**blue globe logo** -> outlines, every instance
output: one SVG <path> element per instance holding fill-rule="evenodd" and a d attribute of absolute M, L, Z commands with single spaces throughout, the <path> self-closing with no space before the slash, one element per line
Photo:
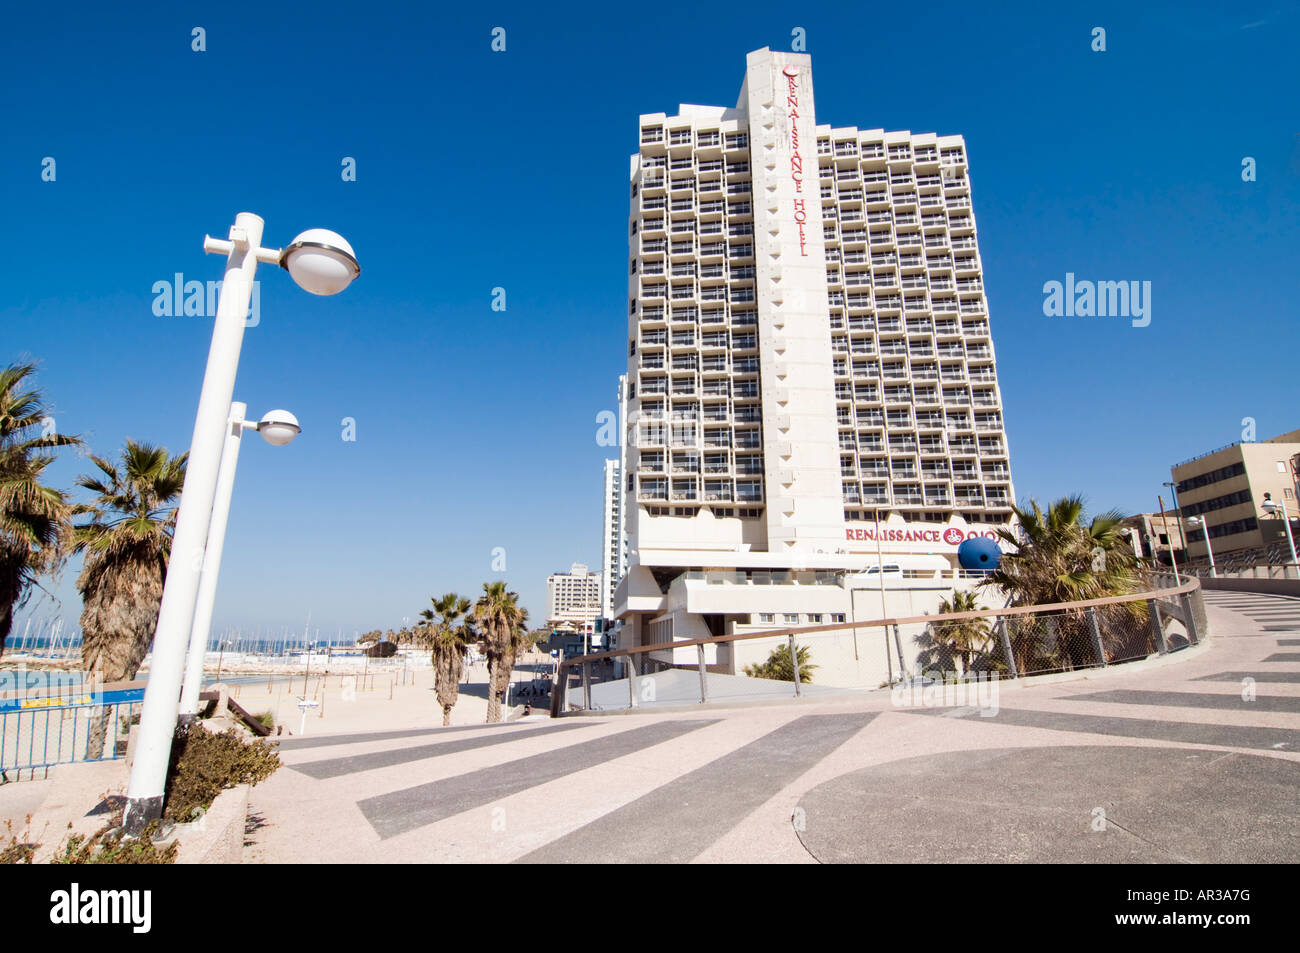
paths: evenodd
<path fill-rule="evenodd" d="M 977 570 L 990 571 L 996 569 L 999 563 L 1002 553 L 996 541 L 983 537 L 970 537 L 958 546 L 958 558 L 961 568 L 968 570 Z"/>

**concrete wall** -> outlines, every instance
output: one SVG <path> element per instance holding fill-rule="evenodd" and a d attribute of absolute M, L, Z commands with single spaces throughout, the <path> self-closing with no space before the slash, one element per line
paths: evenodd
<path fill-rule="evenodd" d="M 180 833 L 180 848 L 177 862 L 183 864 L 240 864 L 242 857 L 250 790 L 250 785 L 240 785 L 223 791 L 213 802 L 208 811 L 197 822 L 178 826 Z"/>

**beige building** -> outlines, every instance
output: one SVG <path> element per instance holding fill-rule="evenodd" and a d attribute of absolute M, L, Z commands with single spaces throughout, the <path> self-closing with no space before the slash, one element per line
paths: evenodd
<path fill-rule="evenodd" d="M 601 616 L 602 584 L 602 573 L 591 572 L 586 564 L 573 563 L 568 572 L 553 573 L 547 579 L 547 627 L 580 632 L 592 632 L 595 620 Z"/>
<path fill-rule="evenodd" d="M 1300 530 L 1297 514 L 1297 467 L 1300 462 L 1300 429 L 1260 442 L 1242 442 L 1221 448 L 1171 467 L 1182 518 L 1196 517 L 1206 522 L 1215 559 L 1221 566 L 1232 556 L 1265 560 L 1279 556 L 1289 562 L 1286 535 L 1280 512 L 1270 515 L 1261 507 L 1267 492 L 1273 501 L 1283 504 L 1291 520 L 1293 534 Z M 1188 554 L 1194 561 L 1207 559 L 1204 529 L 1189 521 L 1187 528 Z"/>
<path fill-rule="evenodd" d="M 1133 549 L 1135 555 L 1145 558 L 1153 558 L 1165 565 L 1171 565 L 1170 551 L 1174 552 L 1176 558 L 1181 558 L 1185 548 L 1181 521 L 1177 510 L 1170 508 L 1164 513 L 1143 513 L 1128 517 L 1123 522 L 1123 530 Z"/>

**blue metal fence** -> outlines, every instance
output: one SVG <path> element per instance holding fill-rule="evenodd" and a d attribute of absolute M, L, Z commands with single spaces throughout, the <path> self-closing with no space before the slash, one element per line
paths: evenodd
<path fill-rule="evenodd" d="M 135 699 L 119 699 L 105 702 L 44 705 L 29 707 L 7 706 L 0 714 L 0 778 L 6 781 L 20 780 L 59 764 L 118 759 L 125 756 L 130 724 L 140 712 L 142 702 Z"/>

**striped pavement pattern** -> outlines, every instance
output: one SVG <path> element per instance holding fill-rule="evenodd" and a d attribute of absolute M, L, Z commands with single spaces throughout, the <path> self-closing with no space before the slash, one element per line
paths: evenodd
<path fill-rule="evenodd" d="M 747 861 L 760 851 L 764 860 L 916 859 L 888 856 L 888 838 L 860 842 L 851 831 L 829 834 L 848 817 L 871 818 L 862 798 L 885 783 L 925 792 L 926 771 L 938 782 L 944 760 L 967 751 L 961 770 L 981 771 L 979 750 L 1047 749 L 1098 754 L 1135 747 L 1161 765 L 1157 752 L 1210 750 L 1209 765 L 1228 752 L 1261 763 L 1260 790 L 1272 790 L 1271 772 L 1300 772 L 1300 652 L 1283 651 L 1300 640 L 1276 636 L 1262 620 L 1292 618 L 1300 635 L 1300 598 L 1206 591 L 1204 601 L 1222 623 L 1207 651 L 1138 671 L 1122 665 L 1081 680 L 1006 687 L 995 714 L 968 707 L 895 708 L 887 692 L 785 705 L 516 722 L 508 725 L 393 731 L 285 741 L 280 752 L 288 768 L 254 790 L 250 805 L 260 825 L 246 843 L 245 862 L 364 860 L 386 862 L 481 860 L 533 863 Z M 1241 837 L 1248 858 L 1300 858 L 1300 835 L 1283 825 L 1260 843 Z M 1201 858 L 1194 843 L 1171 842 L 1160 849 L 1110 844 L 1098 859 Z M 903 810 L 912 794 L 901 799 L 880 795 L 893 823 L 925 824 L 926 810 Z M 1013 787 L 1034 782 L 1013 777 L 1016 757 L 1003 755 L 991 776 Z M 1092 842 L 1069 840 L 1060 856 L 1086 856 Z M 1014 850 L 990 849 L 990 859 L 1024 859 Z M 1183 838 L 1196 832 L 1195 812 L 1186 813 Z M 1267 804 L 1255 814 L 1265 826 L 1276 820 Z M 1176 798 L 1182 786 L 1171 778 L 1162 796 Z M 1024 818 L 1026 825 L 1054 823 L 1050 814 Z M 909 849 L 931 843 L 919 826 Z M 1015 843 L 1014 831 L 1000 833 L 1002 846 Z M 1295 820 L 1295 799 L 1282 807 Z"/>

